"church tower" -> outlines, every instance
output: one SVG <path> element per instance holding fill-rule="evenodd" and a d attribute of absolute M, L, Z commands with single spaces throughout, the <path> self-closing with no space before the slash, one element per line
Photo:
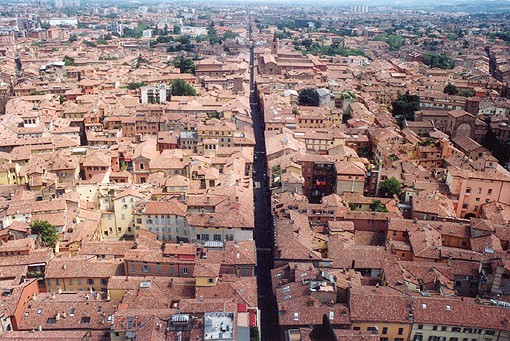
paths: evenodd
<path fill-rule="evenodd" d="M 278 41 L 277 36 L 275 31 L 272 43 L 271 52 L 271 54 L 276 56 L 278 53 Z"/>

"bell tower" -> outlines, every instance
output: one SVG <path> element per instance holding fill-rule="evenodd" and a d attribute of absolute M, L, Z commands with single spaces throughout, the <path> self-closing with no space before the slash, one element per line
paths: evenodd
<path fill-rule="evenodd" d="M 278 41 L 277 36 L 275 31 L 273 38 L 271 50 L 271 54 L 276 56 L 278 53 Z"/>

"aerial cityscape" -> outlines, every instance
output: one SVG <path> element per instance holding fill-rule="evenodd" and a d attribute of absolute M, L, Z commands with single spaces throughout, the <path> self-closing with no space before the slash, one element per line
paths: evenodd
<path fill-rule="evenodd" d="M 0 8 L 0 340 L 106 341 L 141 340 L 196 341 L 510 341 L 510 1 L 344 1 L 238 1 L 2 0 Z"/>

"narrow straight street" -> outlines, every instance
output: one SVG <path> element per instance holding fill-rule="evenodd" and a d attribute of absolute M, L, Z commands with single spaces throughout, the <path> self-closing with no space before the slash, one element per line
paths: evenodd
<path fill-rule="evenodd" d="M 270 202 L 269 178 L 266 173 L 267 167 L 267 162 L 264 133 L 264 118 L 258 106 L 258 101 L 255 88 L 254 79 L 254 54 L 253 50 L 254 46 L 251 42 L 251 27 L 249 22 L 248 25 L 250 42 L 250 95 L 251 111 L 256 142 L 255 149 L 254 172 L 254 193 L 255 225 L 254 238 L 256 243 L 257 253 L 257 269 L 258 303 L 261 313 L 261 340 L 279 340 L 279 329 L 276 299 L 273 297 L 270 272 L 273 265 L 274 230 Z"/>

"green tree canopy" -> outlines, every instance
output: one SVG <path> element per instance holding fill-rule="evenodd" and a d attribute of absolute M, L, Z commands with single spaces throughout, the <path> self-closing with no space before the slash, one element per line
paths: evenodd
<path fill-rule="evenodd" d="M 48 221 L 42 220 L 34 220 L 31 224 L 32 233 L 39 235 L 43 244 L 48 247 L 53 248 L 58 240 L 58 233 L 54 225 L 50 224 Z"/>
<path fill-rule="evenodd" d="M 375 35 L 374 40 L 379 41 L 386 42 L 390 47 L 390 49 L 394 50 L 398 50 L 403 44 L 403 39 L 402 37 L 398 35 L 389 34 L 380 34 L 376 36 Z"/>
<path fill-rule="evenodd" d="M 196 92 L 195 88 L 184 80 L 182 79 L 176 79 L 172 84 L 172 96 L 196 96 Z"/>
<path fill-rule="evenodd" d="M 189 35 L 182 35 L 178 37 L 177 36 L 176 41 L 182 44 L 183 45 L 189 45 L 191 42 L 191 36 Z"/>
<path fill-rule="evenodd" d="M 469 97 L 473 97 L 475 94 L 475 90 L 471 88 L 467 88 L 459 92 L 458 96 Z"/>
<path fill-rule="evenodd" d="M 174 59 L 173 63 L 174 67 L 179 68 L 181 73 L 188 73 L 193 74 L 195 71 L 195 64 L 193 60 L 189 58 L 186 58 L 182 56 L 179 56 Z"/>
<path fill-rule="evenodd" d="M 402 185 L 395 177 L 391 177 L 391 178 L 385 180 L 380 183 L 379 190 L 379 194 L 383 197 L 391 198 L 394 195 L 400 195 L 402 187 Z"/>
<path fill-rule="evenodd" d="M 392 102 L 392 111 L 393 115 L 400 124 L 404 120 L 414 120 L 414 112 L 420 110 L 420 101 L 418 95 L 411 95 L 408 90 L 405 95 L 400 95 L 396 100 Z"/>
<path fill-rule="evenodd" d="M 173 33 L 177 35 L 181 34 L 181 27 L 178 25 L 174 25 L 173 28 Z"/>
<path fill-rule="evenodd" d="M 74 58 L 70 57 L 66 55 L 63 59 L 63 61 L 65 64 L 65 66 L 75 66 L 75 62 Z"/>
<path fill-rule="evenodd" d="M 70 42 L 70 43 L 78 40 L 77 35 L 75 34 L 71 34 L 69 37 L 68 42 Z"/>
<path fill-rule="evenodd" d="M 374 200 L 376 199 L 372 200 L 372 204 L 370 205 L 370 209 L 371 211 L 380 212 L 388 212 L 388 211 L 385 205 L 380 202 L 382 201 L 378 200 Z"/>
<path fill-rule="evenodd" d="M 443 91 L 445 94 L 452 95 L 457 95 L 459 92 L 458 88 L 453 84 L 449 83 L 446 85 Z"/>
<path fill-rule="evenodd" d="M 319 94 L 316 89 L 312 88 L 308 88 L 299 91 L 298 104 L 304 106 L 319 106 L 320 101 L 320 97 Z"/>
<path fill-rule="evenodd" d="M 228 30 L 222 35 L 223 37 L 223 39 L 232 39 L 237 37 L 240 35 L 237 33 L 232 32 L 234 31 Z"/>
<path fill-rule="evenodd" d="M 127 84 L 127 88 L 130 90 L 135 90 L 145 85 L 145 83 L 141 82 L 132 82 Z"/>
<path fill-rule="evenodd" d="M 428 52 L 423 55 L 425 65 L 432 67 L 444 69 L 452 69 L 453 67 L 453 63 L 451 59 L 446 55 L 432 52 Z"/>

